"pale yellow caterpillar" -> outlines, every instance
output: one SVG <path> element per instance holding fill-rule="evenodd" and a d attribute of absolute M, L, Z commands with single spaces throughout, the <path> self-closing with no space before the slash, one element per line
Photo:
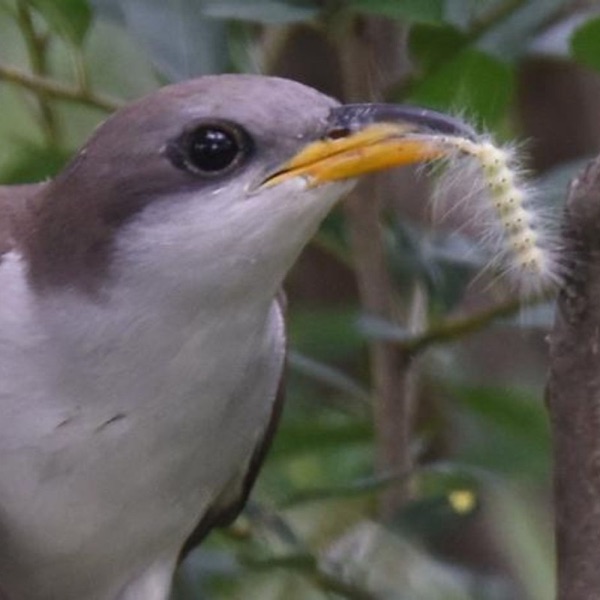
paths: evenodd
<path fill-rule="evenodd" d="M 477 140 L 462 137 L 432 135 L 428 140 L 443 150 L 442 154 L 448 158 L 448 164 L 437 182 L 435 196 L 442 201 L 451 193 L 454 198 L 459 194 L 464 200 L 464 206 L 474 212 L 474 218 L 479 223 L 483 222 L 494 257 L 493 261 L 512 276 L 524 294 L 547 292 L 561 280 L 561 271 L 555 232 L 534 187 L 527 183 L 520 166 L 518 154 L 511 148 L 500 148 L 488 137 Z"/>

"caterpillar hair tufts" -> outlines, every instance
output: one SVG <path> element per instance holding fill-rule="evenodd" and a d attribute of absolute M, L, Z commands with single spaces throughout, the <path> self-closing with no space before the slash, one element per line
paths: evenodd
<path fill-rule="evenodd" d="M 441 149 L 446 165 L 438 178 L 434 195 L 437 201 L 441 201 L 448 211 L 469 209 L 478 225 L 482 225 L 485 232 L 486 246 L 491 247 L 494 261 L 515 280 L 521 292 L 526 295 L 544 293 L 561 282 L 561 262 L 559 258 L 558 237 L 552 226 L 552 221 L 542 206 L 537 190 L 528 183 L 522 168 L 520 156 L 515 147 L 498 147 L 488 135 L 475 140 L 462 137 L 433 135 L 427 137 L 428 141 Z M 458 205 L 448 207 L 448 197 L 461 197 Z"/>

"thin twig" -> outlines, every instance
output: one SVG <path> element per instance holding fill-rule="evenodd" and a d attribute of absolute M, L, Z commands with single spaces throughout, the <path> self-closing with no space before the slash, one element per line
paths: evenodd
<path fill-rule="evenodd" d="M 371 495 L 393 484 L 424 475 L 434 473 L 440 475 L 452 474 L 482 482 L 487 485 L 498 484 L 502 479 L 486 469 L 466 464 L 449 462 L 441 460 L 423 465 L 415 466 L 411 472 L 405 472 L 397 471 L 365 477 L 351 482 L 345 485 L 339 485 L 335 487 L 318 487 L 299 490 L 278 503 L 279 510 L 286 510 L 307 503 L 339 499 L 345 499 Z"/>
<path fill-rule="evenodd" d="M 34 75 L 26 72 L 18 68 L 0 63 L 0 80 L 15 84 L 32 91 L 37 94 L 43 93 L 50 97 L 67 101 L 75 102 L 93 107 L 106 112 L 112 112 L 123 106 L 124 102 L 117 99 L 88 90 L 68 85 L 50 78 Z"/>
<path fill-rule="evenodd" d="M 296 553 L 282 556 L 259 559 L 248 556 L 240 558 L 245 567 L 260 570 L 285 568 L 283 569 L 299 572 L 308 577 L 317 587 L 326 592 L 332 592 L 351 600 L 375 600 L 377 596 L 355 584 L 344 580 L 327 571 L 322 569 L 317 558 L 309 553 Z"/>
<path fill-rule="evenodd" d="M 274 569 L 285 569 L 299 572 L 308 578 L 312 583 L 325 592 L 337 594 L 351 600 L 376 600 L 376 596 L 372 593 L 354 582 L 349 581 L 341 576 L 323 568 L 318 556 L 298 536 L 280 513 L 257 503 L 251 502 L 246 506 L 245 513 L 250 523 L 250 527 L 244 528 L 243 541 L 257 537 L 258 528 L 265 528 L 276 536 L 290 550 L 284 554 L 258 558 L 246 553 L 238 554 L 238 560 L 248 568 L 259 570 Z M 232 531 L 231 526 L 223 532 L 231 535 Z M 241 538 L 234 533 L 237 540 Z"/>
<path fill-rule="evenodd" d="M 524 5 L 527 0 L 508 0 L 501 4 L 495 5 L 486 13 L 473 21 L 469 27 L 469 41 L 476 41 L 480 39 L 489 31 L 500 22 L 509 16 Z"/>
<path fill-rule="evenodd" d="M 500 318 L 511 316 L 517 313 L 526 306 L 531 306 L 548 300 L 547 295 L 524 302 L 518 298 L 512 298 L 482 310 L 474 312 L 464 317 L 454 318 L 434 326 L 423 332 L 414 336 L 406 338 L 398 342 L 398 346 L 405 352 L 413 356 L 418 354 L 434 344 L 452 341 L 485 328 L 492 322 Z"/>
<path fill-rule="evenodd" d="M 306 489 L 298 491 L 282 501 L 278 505 L 280 509 L 288 509 L 304 503 L 342 498 L 346 499 L 352 497 L 361 496 L 376 493 L 392 484 L 404 482 L 415 474 L 417 470 L 413 470 L 408 472 L 404 471 L 391 472 L 386 474 L 380 474 L 335 487 Z"/>
<path fill-rule="evenodd" d="M 36 29 L 27 1 L 22 0 L 17 3 L 17 20 L 27 48 L 30 66 L 35 76 L 46 76 L 48 71 L 47 56 L 48 37 L 44 34 L 39 33 Z M 43 129 L 48 143 L 58 145 L 61 133 L 57 117 L 45 91 L 41 90 L 37 93 L 37 102 Z"/>
<path fill-rule="evenodd" d="M 79 90 L 90 94 L 90 87 L 88 75 L 83 54 L 80 47 L 72 44 L 71 50 L 71 54 L 73 61 L 76 82 Z"/>

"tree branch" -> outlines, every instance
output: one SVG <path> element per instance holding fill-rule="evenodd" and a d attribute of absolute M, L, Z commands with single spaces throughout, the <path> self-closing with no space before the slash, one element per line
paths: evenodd
<path fill-rule="evenodd" d="M 37 31 L 28 5 L 24 0 L 20 0 L 17 4 L 17 20 L 27 48 L 30 66 L 35 76 L 45 76 L 47 72 L 47 52 L 48 38 Z M 40 90 L 37 96 L 37 103 L 41 119 L 41 123 L 48 143 L 58 145 L 60 141 L 60 129 L 56 114 L 45 91 Z"/>
<path fill-rule="evenodd" d="M 503 3 L 494 5 L 488 12 L 476 19 L 470 24 L 469 33 L 469 39 L 472 41 L 477 41 L 500 22 L 506 18 L 526 4 L 526 0 L 507 0 Z"/>
<path fill-rule="evenodd" d="M 500 318 L 508 317 L 517 313 L 524 307 L 534 305 L 547 299 L 546 297 L 538 297 L 525 301 L 516 298 L 512 298 L 487 308 L 470 314 L 464 317 L 450 319 L 430 328 L 422 333 L 404 339 L 398 342 L 403 351 L 414 356 L 424 351 L 434 344 L 452 341 L 485 328 L 492 322 Z"/>
<path fill-rule="evenodd" d="M 558 600 L 587 600 L 598 597 L 600 586 L 600 310 L 600 156 L 573 182 L 568 201 L 563 231 L 564 257 L 570 262 L 568 278 L 559 295 L 555 326 L 550 339 L 550 375 L 547 390 L 547 399 L 553 432 L 556 529 L 558 572 Z"/>
<path fill-rule="evenodd" d="M 38 94 L 44 94 L 49 97 L 82 104 L 107 112 L 112 112 L 123 106 L 123 102 L 114 98 L 96 93 L 86 89 L 81 89 L 49 78 L 28 73 L 18 68 L 0 63 L 0 79 L 19 86 Z"/>

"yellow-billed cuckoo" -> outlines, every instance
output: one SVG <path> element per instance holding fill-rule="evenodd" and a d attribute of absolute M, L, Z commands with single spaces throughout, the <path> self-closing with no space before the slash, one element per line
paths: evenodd
<path fill-rule="evenodd" d="M 0 187 L 0 592 L 1 600 L 165 600 L 177 562 L 214 526 L 228 523 L 243 506 L 275 428 L 280 410 L 285 349 L 285 324 L 277 297 L 283 278 L 326 214 L 360 174 L 435 157 L 422 133 L 472 134 L 463 125 L 437 113 L 387 105 L 344 105 L 296 82 L 257 76 L 225 75 L 206 77 L 165 88 L 121 110 L 99 127 L 86 145 L 54 180 L 31 186 Z"/>

